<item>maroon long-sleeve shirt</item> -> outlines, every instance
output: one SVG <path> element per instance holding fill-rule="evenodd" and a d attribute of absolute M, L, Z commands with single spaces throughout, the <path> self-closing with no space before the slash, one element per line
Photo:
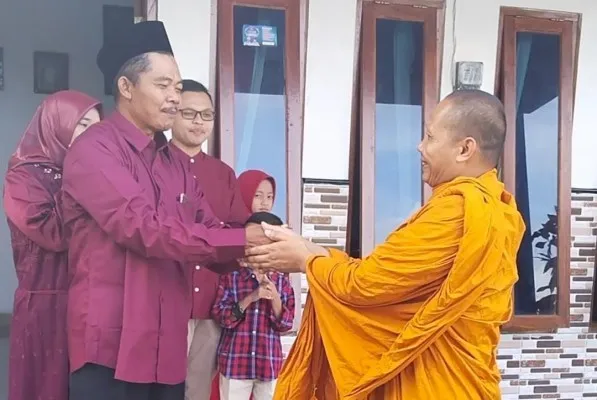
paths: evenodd
<path fill-rule="evenodd" d="M 244 256 L 245 234 L 243 229 L 222 229 L 223 224 L 213 214 L 203 194 L 186 168 L 172 153 L 163 134 L 156 134 L 152 140 L 117 112 L 105 120 L 91 127 L 73 143 L 64 163 L 63 190 L 63 212 L 67 231 L 70 237 L 69 268 L 72 277 L 68 303 L 68 332 L 71 371 L 75 371 L 87 363 L 95 363 L 116 369 L 115 378 L 130 382 L 152 382 L 176 384 L 184 381 L 186 373 L 187 339 L 187 324 L 192 308 L 191 288 L 193 263 L 218 270 L 218 263 L 227 263 Z"/>
<path fill-rule="evenodd" d="M 172 151 L 188 169 L 204 193 L 213 212 L 218 219 L 232 226 L 240 227 L 244 225 L 250 214 L 243 201 L 233 169 L 222 161 L 216 158 L 201 152 L 192 157 L 187 154 L 171 142 L 170 147 Z M 193 266 L 193 298 L 192 319 L 211 319 L 210 312 L 216 296 L 219 278 L 218 274 L 198 264 Z"/>

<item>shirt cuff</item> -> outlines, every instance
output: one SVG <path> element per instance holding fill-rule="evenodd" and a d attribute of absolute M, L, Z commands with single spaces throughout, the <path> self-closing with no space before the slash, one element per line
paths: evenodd
<path fill-rule="evenodd" d="M 217 230 L 210 230 L 209 237 L 209 244 L 216 250 L 216 263 L 222 263 L 236 260 L 245 256 L 246 238 L 245 229 L 221 229 Z"/>

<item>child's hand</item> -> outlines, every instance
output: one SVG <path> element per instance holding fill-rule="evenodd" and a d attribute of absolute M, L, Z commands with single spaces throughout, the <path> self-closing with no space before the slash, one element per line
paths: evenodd
<path fill-rule="evenodd" d="M 261 283 L 264 286 L 270 291 L 273 296 L 272 298 L 279 296 L 279 294 L 275 285 L 271 280 L 267 274 L 263 274 L 264 277 Z"/>
<path fill-rule="evenodd" d="M 252 294 L 253 302 L 259 301 L 261 299 L 272 300 L 274 295 L 268 286 L 266 285 L 261 284 Z"/>

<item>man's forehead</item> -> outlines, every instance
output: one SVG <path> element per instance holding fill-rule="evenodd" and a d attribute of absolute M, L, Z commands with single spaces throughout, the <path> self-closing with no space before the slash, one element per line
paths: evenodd
<path fill-rule="evenodd" d="M 149 53 L 148 56 L 150 63 L 150 67 L 146 73 L 156 79 L 169 80 L 178 83 L 182 81 L 178 66 L 173 56 L 168 54 L 153 53 Z"/>
<path fill-rule="evenodd" d="M 206 93 L 189 91 L 187 91 L 182 93 L 181 102 L 184 107 L 195 108 L 200 111 L 201 111 L 207 108 L 211 108 L 211 103 Z"/>

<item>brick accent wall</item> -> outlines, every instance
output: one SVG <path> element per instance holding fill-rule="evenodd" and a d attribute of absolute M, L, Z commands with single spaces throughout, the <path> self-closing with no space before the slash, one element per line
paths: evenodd
<path fill-rule="evenodd" d="M 588 328 L 594 268 L 595 246 L 597 231 L 597 195 L 577 193 L 572 196 L 571 300 L 571 328 L 559 329 L 556 333 L 522 334 L 504 334 L 498 351 L 498 362 L 502 377 L 502 396 L 503 400 L 526 399 L 576 399 L 597 398 L 597 335 L 588 333 Z M 347 217 L 348 185 L 305 184 L 302 234 L 315 242 L 328 246 L 344 248 L 345 238 Z M 303 276 L 302 285 L 302 301 L 306 299 L 307 283 Z M 285 338 L 285 350 L 289 349 L 294 338 Z"/>

